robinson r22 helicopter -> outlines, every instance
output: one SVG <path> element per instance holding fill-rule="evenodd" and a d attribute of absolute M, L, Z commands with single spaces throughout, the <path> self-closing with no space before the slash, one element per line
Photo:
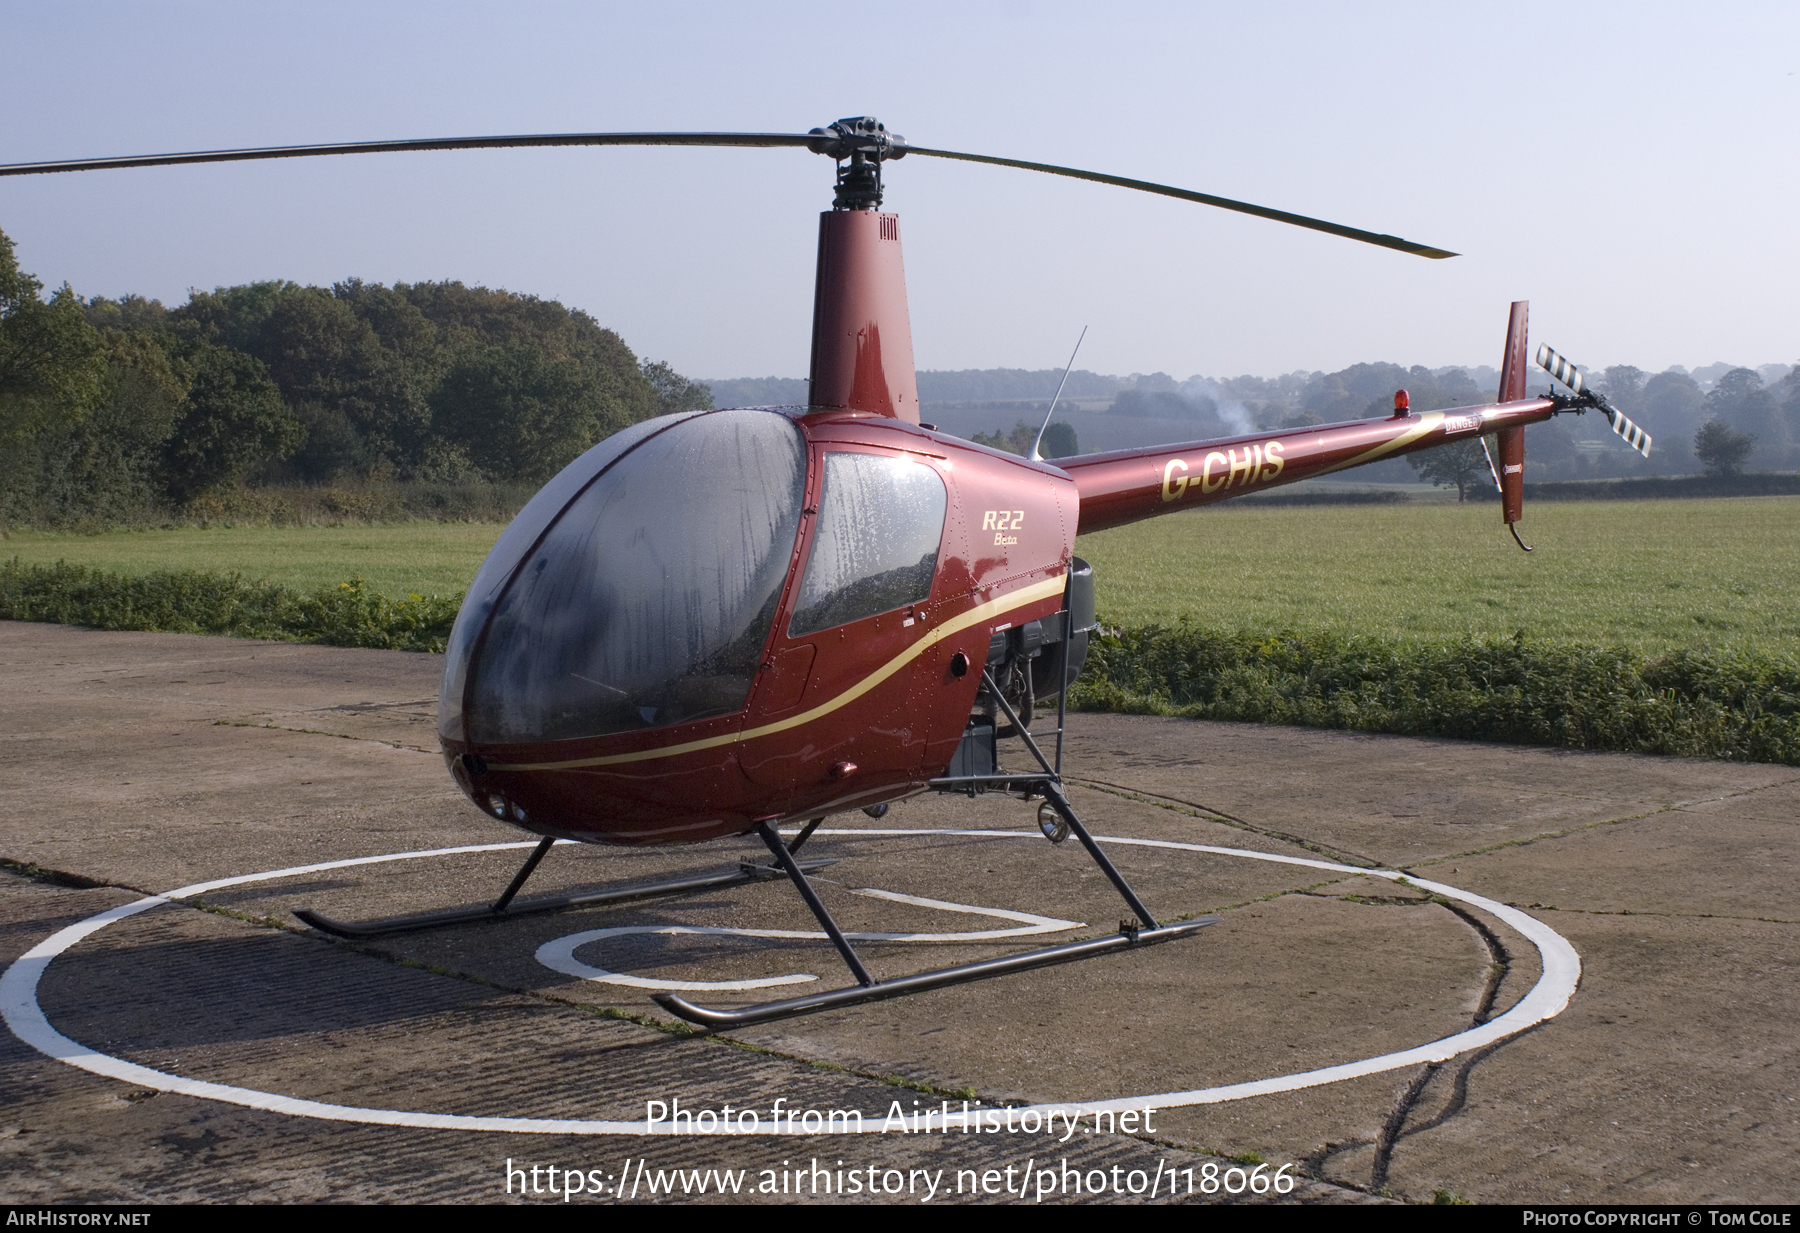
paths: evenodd
<path fill-rule="evenodd" d="M 809 406 L 694 411 L 643 421 L 595 445 L 543 487 L 500 537 L 468 590 L 447 648 L 438 729 L 449 772 L 479 809 L 544 838 L 495 904 L 354 923 L 301 912 L 311 926 L 351 938 L 683 893 L 787 876 L 855 975 L 855 985 L 738 1009 L 703 1008 L 669 992 L 655 999 L 676 1016 L 710 1029 L 747 1025 L 1189 937 L 1212 919 L 1159 924 L 1077 817 L 1062 784 L 1064 694 L 1083 666 L 1094 621 L 1093 571 L 1072 552 L 1076 536 L 1470 438 L 1496 437 L 1503 520 L 1515 537 L 1522 510 L 1525 426 L 1561 413 L 1600 409 L 1618 434 L 1647 455 L 1651 440 L 1545 347 L 1537 358 L 1571 393 L 1526 398 L 1526 304 L 1513 304 L 1496 402 L 1417 415 L 1399 390 L 1392 416 L 1044 461 L 985 448 L 920 423 L 897 215 L 881 212 L 883 164 L 912 154 L 1069 176 L 1220 207 L 1437 260 L 1454 254 L 1401 239 L 1163 185 L 1062 167 L 913 146 L 866 116 L 800 134 L 634 133 L 457 138 L 222 151 L 3 166 L 6 175 L 341 154 L 527 146 L 646 145 L 807 148 L 836 162 L 834 207 L 820 216 Z M 858 809 L 879 817 L 890 802 L 929 791 L 1039 798 L 1038 825 L 1055 844 L 1074 834 L 1132 912 L 1114 935 L 876 982 L 810 885 L 800 849 L 826 816 Z M 571 896 L 514 898 L 557 839 L 616 845 L 687 844 L 754 832 L 775 863 Z M 1003 771 L 997 742 L 1017 739 L 1036 769 Z M 1030 728 L 1039 703 L 1057 698 L 1055 729 Z"/>

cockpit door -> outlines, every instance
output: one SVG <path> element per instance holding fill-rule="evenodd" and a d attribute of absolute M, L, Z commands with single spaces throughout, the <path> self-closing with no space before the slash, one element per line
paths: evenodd
<path fill-rule="evenodd" d="M 921 665 L 919 652 L 929 626 L 927 614 L 941 551 L 948 497 L 943 477 L 929 461 L 898 451 L 832 447 L 817 450 L 802 540 L 804 561 L 789 583 L 774 639 L 758 677 L 739 760 L 745 774 L 758 783 L 800 789 L 827 781 L 851 763 L 850 778 L 892 777 L 915 769 L 922 759 L 926 732 L 907 703 Z"/>

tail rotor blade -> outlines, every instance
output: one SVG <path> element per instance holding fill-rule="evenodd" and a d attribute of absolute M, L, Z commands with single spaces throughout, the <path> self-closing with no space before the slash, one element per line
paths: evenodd
<path fill-rule="evenodd" d="M 1631 447 L 1645 457 L 1649 458 L 1652 442 L 1651 436 L 1623 414 L 1603 404 L 1602 408 L 1607 415 L 1613 431 Z"/>
<path fill-rule="evenodd" d="M 1579 369 L 1564 357 L 1541 343 L 1536 356 L 1536 363 L 1550 373 L 1552 377 L 1566 385 L 1577 397 L 1582 393 L 1585 387 L 1584 379 Z"/>

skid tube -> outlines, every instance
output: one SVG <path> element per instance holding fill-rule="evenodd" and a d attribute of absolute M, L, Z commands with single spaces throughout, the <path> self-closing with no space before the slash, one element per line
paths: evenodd
<path fill-rule="evenodd" d="M 690 893 L 770 880 L 786 874 L 784 866 L 741 861 L 738 869 L 567 895 L 547 896 L 515 901 L 516 894 L 557 840 L 547 837 L 538 844 L 500 898 L 493 903 L 355 922 L 338 921 L 312 909 L 299 909 L 293 914 L 307 925 L 337 937 L 362 940 L 457 924 L 497 921 L 576 908 L 622 903 Z M 790 860 L 824 819 L 812 819 L 792 842 L 782 845 Z M 833 858 L 796 863 L 799 868 L 810 872 L 836 864 Z"/>
<path fill-rule="evenodd" d="M 1042 768 L 1041 774 L 980 776 L 933 782 L 951 791 L 975 780 L 991 779 L 1038 793 L 1056 810 L 1129 907 L 1136 919 L 1122 920 L 1117 934 L 952 967 L 930 970 L 885 981 L 875 981 L 805 878 L 803 870 L 767 820 L 758 823 L 756 830 L 789 877 L 856 978 L 858 985 L 730 1010 L 700 1007 L 673 993 L 655 993 L 652 1000 L 676 1016 L 709 1031 L 744 1027 L 816 1012 L 877 1001 L 1191 937 L 1219 919 L 1211 916 L 1161 926 L 1076 816 L 1062 788 L 1061 778 L 984 668 L 983 675 L 1000 706 Z"/>
<path fill-rule="evenodd" d="M 1142 929 L 959 966 L 928 971 L 862 986 L 852 986 L 783 1001 L 765 1003 L 733 1011 L 699 1007 L 672 993 L 653 994 L 656 1003 L 687 1022 L 715 1031 L 748 1026 L 830 1009 L 887 999 L 1165 942 L 1192 935 L 1219 918 L 1202 918 L 1152 929 Z"/>

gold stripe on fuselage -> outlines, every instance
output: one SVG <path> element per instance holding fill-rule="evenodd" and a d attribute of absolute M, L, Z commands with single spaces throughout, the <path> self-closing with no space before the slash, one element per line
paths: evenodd
<path fill-rule="evenodd" d="M 1367 450 L 1345 461 L 1324 469 L 1316 474 L 1326 474 L 1371 462 L 1399 448 L 1411 444 L 1441 425 L 1445 417 L 1442 412 L 1431 412 L 1422 416 L 1419 423 L 1398 437 Z"/>
<path fill-rule="evenodd" d="M 1046 580 L 978 606 L 931 630 L 906 650 L 844 692 L 803 713 L 749 730 L 635 752 L 545 763 L 488 763 L 491 770 L 519 772 L 591 768 L 675 756 L 760 738 L 811 723 L 851 703 L 946 638 L 1023 605 L 1062 594 L 1066 584 L 1063 577 Z"/>

